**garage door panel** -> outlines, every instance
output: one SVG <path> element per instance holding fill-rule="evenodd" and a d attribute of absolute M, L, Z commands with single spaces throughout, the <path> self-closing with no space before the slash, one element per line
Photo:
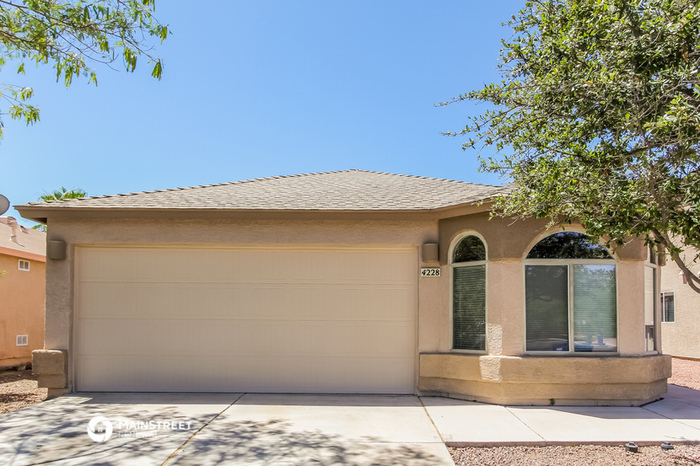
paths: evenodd
<path fill-rule="evenodd" d="M 126 283 L 85 283 L 77 295 L 83 311 L 82 316 L 88 318 L 112 317 L 129 318 L 186 318 L 196 314 L 198 319 L 282 318 L 295 319 L 337 318 L 370 320 L 375 319 L 385 320 L 389 319 L 412 320 L 413 288 L 409 286 L 387 286 L 380 289 L 369 285 L 364 287 L 335 285 L 324 287 L 309 285 L 278 285 L 266 284 L 248 285 L 244 284 L 226 285 L 216 284 L 188 285 L 162 283 L 152 284 Z"/>
<path fill-rule="evenodd" d="M 103 391 L 105 383 L 111 386 L 110 391 L 153 391 L 153 380 L 159 380 L 162 385 L 157 391 L 169 392 L 218 392 L 313 393 L 366 393 L 368 386 L 372 386 L 372 393 L 413 393 L 413 382 L 409 376 L 414 370 L 414 360 L 410 358 L 382 358 L 371 365 L 360 359 L 348 359 L 344 360 L 321 358 L 314 358 L 311 364 L 300 366 L 294 364 L 294 359 L 284 357 L 273 359 L 250 357 L 231 359 L 216 357 L 203 361 L 195 357 L 177 357 L 169 355 L 159 355 L 145 360 L 139 356 L 106 358 L 100 357 L 83 357 L 76 369 L 79 373 L 87 373 L 95 375 L 81 382 L 81 391 Z"/>
<path fill-rule="evenodd" d="M 98 319 L 81 319 L 76 330 L 82 336 L 76 348 L 81 355 L 97 356 L 140 355 L 171 355 L 185 356 L 194 355 L 205 357 L 214 354 L 224 354 L 232 357 L 257 355 L 276 358 L 279 354 L 303 358 L 328 353 L 330 357 L 346 358 L 351 357 L 401 357 L 411 353 L 415 346 L 412 321 L 398 325 L 394 322 L 337 322 L 312 321 L 306 322 L 235 321 L 231 320 L 202 322 L 187 320 L 165 321 L 152 320 Z"/>
<path fill-rule="evenodd" d="M 126 250 L 114 248 L 81 248 L 82 265 L 77 278 L 82 282 L 116 281 L 141 282 L 200 282 L 207 283 L 213 279 L 225 282 L 257 283 L 261 281 L 302 283 L 315 281 L 345 283 L 396 283 L 414 281 L 415 257 L 400 250 L 363 250 L 359 251 L 337 250 L 310 251 L 306 250 L 217 249 L 195 250 L 168 248 L 139 248 Z"/>
<path fill-rule="evenodd" d="M 342 393 L 413 393 L 415 384 L 417 255 L 414 249 L 313 249 L 77 248 L 76 321 L 76 381 L 78 390 L 323 392 Z"/>

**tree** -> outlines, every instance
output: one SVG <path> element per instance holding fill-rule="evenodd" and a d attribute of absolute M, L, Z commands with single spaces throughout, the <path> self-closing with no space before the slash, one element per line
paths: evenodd
<path fill-rule="evenodd" d="M 700 293 L 700 279 L 691 272 L 679 254 L 689 245 L 700 250 L 700 173 L 700 2 L 689 0 L 530 0 L 506 25 L 513 29 L 512 38 L 502 41 L 500 70 L 501 81 L 462 95 L 440 105 L 463 101 L 486 102 L 490 107 L 479 116 L 471 118 L 463 130 L 444 134 L 470 136 L 463 148 L 494 147 L 499 156 L 479 156 L 482 170 L 509 177 L 514 182 L 512 194 L 495 200 L 496 215 L 535 216 L 562 225 L 580 221 L 594 239 L 602 238 L 607 246 L 624 244 L 631 237 L 642 236 L 661 253 L 668 252 L 685 274 L 692 289 Z M 691 260 L 699 258 L 694 249 Z"/>
<path fill-rule="evenodd" d="M 81 198 L 87 196 L 87 192 L 80 189 L 72 189 L 68 190 L 63 186 L 51 192 L 43 194 L 39 198 L 39 200 L 48 201 L 67 199 Z M 47 226 L 44 224 L 37 224 L 31 228 L 41 231 L 47 231 Z"/>
<path fill-rule="evenodd" d="M 43 194 L 39 198 L 39 200 L 47 201 L 80 198 L 88 196 L 86 192 L 80 189 L 72 189 L 68 190 L 62 186 L 60 188 L 48 193 Z"/>
<path fill-rule="evenodd" d="M 162 41 L 168 37 L 168 27 L 160 24 L 153 15 L 155 8 L 154 0 L 69 0 L 65 1 L 49 0 L 0 0 L 0 68 L 11 66 L 19 73 L 24 74 L 26 63 L 51 64 L 55 70 L 57 81 L 63 80 L 66 87 L 70 86 L 73 79 L 82 76 L 97 86 L 97 73 L 94 66 L 102 64 L 110 65 L 121 58 L 127 72 L 135 71 L 139 56 L 145 56 L 152 65 L 151 76 L 161 79 L 163 66 L 162 61 L 151 54 L 151 47 L 146 44 L 150 35 Z M 28 124 L 35 124 L 39 119 L 39 109 L 28 103 L 33 95 L 33 89 L 2 82 L 0 94 L 8 107 L 3 113 L 14 119 L 23 120 Z M 3 126 L 0 120 L 0 138 Z"/>

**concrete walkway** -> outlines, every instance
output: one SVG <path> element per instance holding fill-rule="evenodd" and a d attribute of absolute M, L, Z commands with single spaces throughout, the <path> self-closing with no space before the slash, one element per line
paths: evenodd
<path fill-rule="evenodd" d="M 85 394 L 66 396 L 0 416 L 0 457 L 2 464 L 19 465 L 40 463 L 63 464 L 258 464 L 262 465 L 321 464 L 367 464 L 452 465 L 446 446 L 476 445 L 622 444 L 631 440 L 643 445 L 670 441 L 674 443 L 700 443 L 700 392 L 670 385 L 666 399 L 639 408 L 583 407 L 505 407 L 434 397 L 229 394 Z M 102 443 L 94 440 L 87 435 L 88 423 L 99 416 L 106 418 L 113 429 L 112 436 Z M 96 422 L 97 436 L 104 435 L 105 422 Z"/>
<path fill-rule="evenodd" d="M 450 446 L 563 445 L 592 444 L 605 445 L 620 445 L 633 440 L 639 445 L 658 445 L 666 440 L 675 443 L 700 443 L 700 391 L 669 385 L 669 391 L 665 399 L 636 408 L 630 407 L 506 407 L 439 398 L 422 398 L 424 405 L 446 444 Z"/>

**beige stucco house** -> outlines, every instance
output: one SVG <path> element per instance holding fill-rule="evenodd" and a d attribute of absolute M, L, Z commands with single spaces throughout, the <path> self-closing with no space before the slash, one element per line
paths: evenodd
<path fill-rule="evenodd" d="M 49 224 L 45 350 L 34 353 L 41 384 L 55 394 L 64 391 L 134 391 L 434 394 L 499 403 L 637 405 L 665 394 L 671 359 L 658 351 L 658 329 L 646 322 L 646 299 L 659 293 L 645 289 L 647 271 L 654 269 L 642 241 L 633 241 L 613 252 L 588 242 L 581 229 L 547 229 L 545 221 L 490 218 L 488 200 L 505 192 L 503 188 L 446 180 L 354 170 L 347 170 L 92 198 L 32 203 L 17 208 L 25 217 Z"/>
<path fill-rule="evenodd" d="M 45 249 L 46 233 L 26 228 L 18 224 L 15 218 L 8 216 L 1 216 L 0 222 L 0 368 L 16 366 L 31 362 L 33 350 L 43 348 L 44 336 L 45 270 L 46 266 Z"/>
<path fill-rule="evenodd" d="M 661 277 L 661 327 L 665 353 L 673 356 L 696 359 L 700 359 L 700 295 L 691 289 L 686 282 L 686 278 L 678 266 L 668 257 L 666 263 L 662 268 Z M 690 257 L 688 261 L 690 270 L 697 275 L 700 271 L 700 264 L 694 263 Z M 691 251 L 689 255 L 696 251 Z"/>

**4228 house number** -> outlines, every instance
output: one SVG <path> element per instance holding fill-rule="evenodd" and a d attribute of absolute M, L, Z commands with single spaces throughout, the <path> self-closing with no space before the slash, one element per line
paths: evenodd
<path fill-rule="evenodd" d="M 420 276 L 423 277 L 440 277 L 440 271 L 441 269 L 436 267 L 434 268 L 422 267 L 420 270 Z"/>

